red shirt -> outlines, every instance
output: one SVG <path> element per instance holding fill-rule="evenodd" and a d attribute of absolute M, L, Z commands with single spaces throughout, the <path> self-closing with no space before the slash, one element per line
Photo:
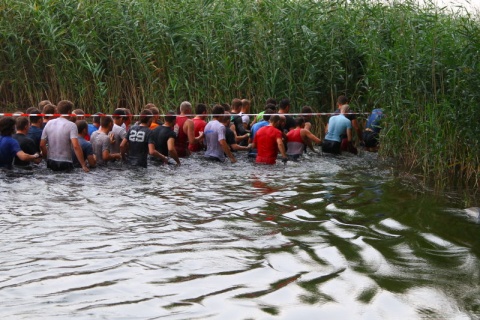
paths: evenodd
<path fill-rule="evenodd" d="M 188 155 L 188 136 L 184 131 L 183 129 L 184 123 L 189 119 L 185 116 L 177 115 L 176 120 L 176 124 L 179 128 L 177 137 L 175 140 L 175 146 L 177 153 L 179 157 L 184 157 Z"/>
<path fill-rule="evenodd" d="M 275 164 L 277 158 L 278 152 L 278 148 L 277 139 L 282 138 L 282 134 L 280 130 L 270 125 L 260 128 L 256 133 L 254 138 L 254 142 L 257 148 L 257 153 L 256 162 L 258 163 Z"/>
<path fill-rule="evenodd" d="M 198 132 L 203 132 L 206 125 L 206 122 L 202 119 L 201 119 L 196 118 L 192 119 L 194 123 L 194 136 L 197 137 L 201 134 Z M 190 151 L 197 152 L 202 150 L 203 144 L 202 142 L 191 145 L 188 146 L 188 147 Z"/>

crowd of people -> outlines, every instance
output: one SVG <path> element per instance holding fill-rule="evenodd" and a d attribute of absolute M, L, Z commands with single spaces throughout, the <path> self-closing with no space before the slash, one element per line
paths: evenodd
<path fill-rule="evenodd" d="M 99 112 L 92 116 L 92 123 L 87 123 L 83 110 L 74 108 L 74 104 L 67 100 L 60 101 L 55 105 L 46 100 L 39 103 L 38 108 L 32 107 L 24 112 L 29 115 L 0 118 L 0 168 L 7 169 L 17 168 L 30 169 L 44 160 L 48 169 L 55 171 L 70 171 L 79 166 L 87 173 L 91 168 L 124 164 L 129 166 L 146 167 L 150 164 L 168 164 L 181 165 L 181 159 L 201 151 L 205 159 L 222 163 L 228 158 L 233 164 L 237 161 L 236 152 L 244 151 L 257 163 L 273 165 L 279 159 L 285 163 L 290 160 L 297 161 L 308 149 L 316 153 L 314 145 L 321 145 L 323 152 L 337 154 L 343 151 L 358 153 L 353 141 L 353 132 L 368 151 L 376 151 L 383 113 L 381 109 L 374 109 L 366 123 L 365 130 L 361 131 L 355 114 L 351 113 L 346 96 L 340 96 L 337 101 L 337 111 L 329 119 L 324 140 L 312 133 L 311 108 L 306 105 L 295 119 L 290 113 L 290 99 L 282 99 L 279 103 L 274 99 L 268 99 L 264 110 L 257 117 L 250 118 L 250 101 L 246 99 L 233 99 L 231 104 L 216 104 L 211 111 L 212 119 L 208 121 L 207 105 L 199 103 L 194 109 L 188 100 L 181 103 L 177 112 L 168 111 L 161 118 L 159 109 L 153 104 L 147 104 L 135 123 L 130 110 L 123 108 L 116 109 L 110 116 Z"/>

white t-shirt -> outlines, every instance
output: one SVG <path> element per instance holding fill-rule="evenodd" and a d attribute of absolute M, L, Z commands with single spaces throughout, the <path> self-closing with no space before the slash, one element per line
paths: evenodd
<path fill-rule="evenodd" d="M 76 124 L 64 118 L 59 118 L 48 121 L 42 133 L 41 139 L 47 140 L 48 148 L 48 159 L 56 161 L 69 162 L 73 162 L 72 157 L 72 146 L 71 139 L 78 139 L 78 130 Z"/>

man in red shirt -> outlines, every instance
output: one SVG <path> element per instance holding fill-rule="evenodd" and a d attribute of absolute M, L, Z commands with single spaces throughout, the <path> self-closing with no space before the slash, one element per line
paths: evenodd
<path fill-rule="evenodd" d="M 282 140 L 282 132 L 278 129 L 280 126 L 280 115 L 272 115 L 270 118 L 269 125 L 261 128 L 255 135 L 253 143 L 252 148 L 257 148 L 257 152 L 256 163 L 271 164 L 275 164 L 279 150 L 281 154 L 283 163 L 286 163 L 288 159 L 285 151 L 285 147 Z"/>

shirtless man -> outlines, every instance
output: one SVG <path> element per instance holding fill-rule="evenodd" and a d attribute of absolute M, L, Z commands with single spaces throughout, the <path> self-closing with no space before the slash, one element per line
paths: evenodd
<path fill-rule="evenodd" d="M 69 121 L 69 116 L 64 116 L 48 121 L 42 133 L 42 137 L 40 145 L 43 157 L 47 159 L 47 167 L 55 171 L 71 171 L 73 168 L 73 162 L 71 150 L 73 148 L 82 168 L 86 172 L 90 172 L 84 161 L 83 152 L 78 141 L 78 130 L 76 124 Z M 63 100 L 59 102 L 57 107 L 60 114 L 70 114 L 73 109 L 73 103 L 67 100 Z"/>

